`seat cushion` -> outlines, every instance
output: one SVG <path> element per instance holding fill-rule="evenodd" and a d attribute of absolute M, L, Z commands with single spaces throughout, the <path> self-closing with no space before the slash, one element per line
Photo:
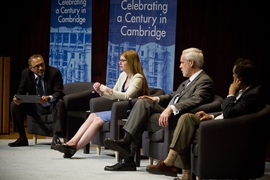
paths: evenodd
<path fill-rule="evenodd" d="M 53 121 L 52 114 L 44 114 L 46 115 L 42 115 L 41 114 L 40 119 L 34 119 L 33 117 L 29 116 L 27 116 L 27 119 L 34 122 L 35 123 L 43 123 L 47 124 L 51 123 L 52 125 Z"/>
<path fill-rule="evenodd" d="M 110 130 L 110 122 L 106 122 L 100 127 L 99 132 L 109 132 Z"/>

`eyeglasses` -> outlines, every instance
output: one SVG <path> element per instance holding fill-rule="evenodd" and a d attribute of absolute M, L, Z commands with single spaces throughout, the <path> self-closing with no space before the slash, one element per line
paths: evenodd
<path fill-rule="evenodd" d="M 36 69 L 36 70 L 40 68 L 38 67 L 44 67 L 45 64 L 43 63 L 39 64 L 35 65 L 37 66 L 32 66 L 32 68 Z"/>
<path fill-rule="evenodd" d="M 123 59 L 119 59 L 119 64 L 121 62 L 122 63 L 128 60 Z"/>

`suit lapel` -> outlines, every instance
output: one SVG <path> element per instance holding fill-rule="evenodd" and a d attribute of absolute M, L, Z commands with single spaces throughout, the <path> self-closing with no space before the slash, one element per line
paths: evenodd
<path fill-rule="evenodd" d="M 34 73 L 32 73 L 30 80 L 31 85 L 29 86 L 33 89 L 31 89 L 32 93 L 30 94 L 36 94 L 36 90 L 37 86 L 36 88 L 36 82 Z"/>
<path fill-rule="evenodd" d="M 44 86 L 45 94 L 48 95 L 49 94 L 48 91 L 48 82 L 49 76 L 48 78 L 48 73 L 47 68 L 44 74 Z"/>
<path fill-rule="evenodd" d="M 249 91 L 255 88 L 255 86 L 253 86 L 249 87 L 246 91 L 245 90 L 242 94 L 235 102 L 239 101 L 242 97 L 246 95 Z M 235 96 L 237 99 L 238 94 L 239 96 L 239 91 L 238 91 Z"/>
<path fill-rule="evenodd" d="M 194 80 L 190 82 L 190 83 L 182 92 L 180 96 L 180 97 L 184 95 L 187 91 L 190 91 L 188 90 L 192 88 L 191 87 L 195 85 L 197 80 L 204 74 L 204 71 L 202 71 Z"/>

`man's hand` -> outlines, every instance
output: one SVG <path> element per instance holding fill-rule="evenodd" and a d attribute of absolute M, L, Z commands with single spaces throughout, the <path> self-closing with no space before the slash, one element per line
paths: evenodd
<path fill-rule="evenodd" d="M 199 116 L 201 121 L 207 120 L 211 120 L 212 118 L 213 117 L 203 111 L 200 111 L 195 114 L 195 115 Z"/>
<path fill-rule="evenodd" d="M 23 101 L 19 99 L 18 99 L 15 97 L 13 97 L 13 101 L 16 105 L 20 105 Z"/>
<path fill-rule="evenodd" d="M 145 95 L 137 97 L 140 99 L 144 98 L 149 99 L 155 102 L 159 100 L 157 99 L 159 98 L 150 96 Z"/>
<path fill-rule="evenodd" d="M 172 111 L 171 107 L 168 106 L 161 114 L 159 118 L 159 126 L 165 127 L 168 126 L 168 122 L 169 118 L 172 113 Z"/>
<path fill-rule="evenodd" d="M 38 103 L 43 104 L 47 104 L 45 103 L 49 102 L 49 96 L 42 96 L 38 102 Z"/>
<path fill-rule="evenodd" d="M 241 82 L 237 77 L 236 79 L 234 79 L 233 83 L 230 85 L 229 90 L 229 95 L 235 95 L 238 90 L 240 86 Z"/>

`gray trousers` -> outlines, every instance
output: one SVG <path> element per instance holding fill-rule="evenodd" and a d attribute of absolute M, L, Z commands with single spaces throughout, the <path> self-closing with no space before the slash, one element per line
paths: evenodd
<path fill-rule="evenodd" d="M 198 116 L 195 115 L 190 113 L 186 113 L 181 116 L 178 120 L 177 125 L 174 132 L 172 142 L 171 141 L 170 149 L 174 150 L 174 151 L 178 152 L 179 156 L 178 156 L 176 161 L 175 166 L 179 167 L 182 169 L 189 169 L 191 168 L 190 155 L 190 147 L 192 143 L 197 143 L 198 141 L 198 136 L 200 120 Z"/>
<path fill-rule="evenodd" d="M 138 99 L 134 106 L 133 107 L 131 112 L 125 125 L 123 129 L 133 136 L 138 132 L 141 132 L 141 129 L 146 129 L 151 132 L 155 132 L 162 128 L 158 125 L 159 114 L 163 112 L 164 108 L 157 103 L 151 100 L 147 99 Z M 154 115 L 153 116 L 153 117 L 150 116 Z"/>
<path fill-rule="evenodd" d="M 146 130 L 150 132 L 155 132 L 161 129 L 162 127 L 158 125 L 158 121 L 160 113 L 162 113 L 164 109 L 163 107 L 158 104 L 158 103 L 148 99 L 138 99 L 134 106 L 133 107 L 131 112 L 126 123 L 123 128 L 125 131 L 132 135 L 133 139 L 133 144 L 131 147 L 131 154 L 134 155 L 137 147 L 141 142 L 142 133 Z"/>

